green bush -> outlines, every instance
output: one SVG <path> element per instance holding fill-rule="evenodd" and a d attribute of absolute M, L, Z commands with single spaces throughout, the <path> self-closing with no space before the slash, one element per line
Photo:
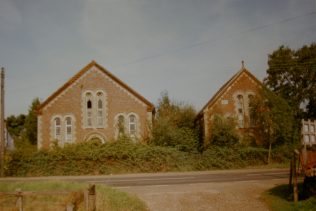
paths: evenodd
<path fill-rule="evenodd" d="M 227 118 L 217 115 L 215 115 L 212 122 L 211 130 L 211 134 L 210 141 L 208 142 L 213 148 L 213 145 L 218 146 L 227 146 L 229 147 L 234 145 L 238 143 L 240 138 L 237 132 L 236 127 L 236 123 L 234 119 L 232 118 Z"/>
<path fill-rule="evenodd" d="M 172 147 L 185 152 L 193 151 L 197 151 L 199 147 L 198 135 L 194 127 L 194 120 L 196 113 L 193 107 L 189 105 L 183 103 L 173 102 L 169 99 L 168 93 L 163 93 L 159 102 L 157 106 L 157 114 L 152 130 L 152 137 L 149 142 L 151 145 Z"/>
<path fill-rule="evenodd" d="M 127 138 L 121 138 L 120 140 L 102 144 L 98 141 L 84 142 L 77 144 L 67 145 L 63 148 L 56 146 L 48 150 L 43 150 L 37 151 L 32 148 L 27 148 L 15 151 L 7 155 L 5 172 L 6 176 L 39 176 L 62 175 L 93 175 L 123 173 L 150 172 L 186 171 L 220 169 L 239 168 L 254 165 L 265 165 L 267 158 L 268 150 L 262 148 L 244 147 L 237 145 L 230 147 L 225 147 L 213 146 L 201 153 L 196 151 L 185 152 L 173 147 L 167 147 L 146 145 L 134 142 Z M 279 161 L 286 161 L 286 153 L 281 154 L 280 150 L 272 152 L 272 157 Z"/>
<path fill-rule="evenodd" d="M 104 144 L 97 142 L 88 142 L 70 145 L 67 145 L 63 148 L 55 147 L 50 150 L 44 150 L 28 152 L 21 150 L 14 151 L 11 155 L 11 159 L 8 161 L 6 175 L 9 176 L 30 176 L 53 175 L 87 175 L 134 172 L 147 172 L 168 171 L 175 170 L 183 166 L 187 157 L 184 153 L 172 148 L 145 145 L 133 143 L 132 141 L 120 140 L 118 141 Z"/>
<path fill-rule="evenodd" d="M 224 147 L 214 146 L 209 148 L 203 152 L 197 165 L 197 169 L 201 170 L 206 169 L 223 169 L 236 168 L 240 168 L 253 165 L 262 165 L 266 163 L 267 150 L 261 148 L 243 147 L 237 147 L 239 146 L 231 147 Z"/>

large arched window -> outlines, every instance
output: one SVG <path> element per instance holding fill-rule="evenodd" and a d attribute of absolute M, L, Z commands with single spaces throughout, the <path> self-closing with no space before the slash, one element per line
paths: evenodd
<path fill-rule="evenodd" d="M 61 140 L 61 121 L 60 117 L 56 117 L 55 119 L 54 117 L 54 139 L 57 140 Z"/>
<path fill-rule="evenodd" d="M 97 92 L 97 96 L 96 94 L 97 100 L 97 109 L 96 114 L 97 112 L 96 120 L 98 128 L 99 127 L 103 127 L 104 125 L 104 94 L 101 92 Z"/>
<path fill-rule="evenodd" d="M 65 122 L 65 138 L 66 142 L 71 142 L 73 138 L 73 122 L 71 117 L 66 117 Z"/>
<path fill-rule="evenodd" d="M 118 136 L 124 135 L 125 133 L 125 119 L 123 115 L 119 115 L 117 119 L 117 124 Z"/>
<path fill-rule="evenodd" d="M 85 113 L 86 121 L 86 126 L 88 127 L 92 127 L 93 125 L 93 98 L 92 93 L 88 92 L 89 93 L 86 93 L 85 98 L 86 106 L 85 104 L 85 109 L 86 115 Z"/>
<path fill-rule="evenodd" d="M 237 109 L 238 125 L 241 128 L 245 127 L 244 126 L 244 104 L 243 95 L 239 94 L 237 97 Z"/>
<path fill-rule="evenodd" d="M 137 120 L 135 115 L 134 114 L 130 114 L 132 115 L 129 115 L 129 134 L 134 137 L 136 136 L 137 132 Z"/>

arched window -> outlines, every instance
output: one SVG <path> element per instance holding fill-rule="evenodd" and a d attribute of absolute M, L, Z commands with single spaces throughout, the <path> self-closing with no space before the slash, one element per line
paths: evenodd
<path fill-rule="evenodd" d="M 97 116 L 97 126 L 99 127 L 103 127 L 104 125 L 104 105 L 103 100 L 104 102 L 104 97 L 102 92 L 98 92 L 97 95 L 97 112 L 96 110 Z"/>
<path fill-rule="evenodd" d="M 58 117 L 57 116 L 54 120 L 54 139 L 57 140 L 61 140 L 61 119 Z"/>
<path fill-rule="evenodd" d="M 255 126 L 254 113 L 254 109 L 253 105 L 254 101 L 254 95 L 250 94 L 248 96 L 248 105 L 249 119 L 249 123 L 250 127 L 254 127 Z"/>
<path fill-rule="evenodd" d="M 130 135 L 135 137 L 136 135 L 137 129 L 137 125 L 136 116 L 133 114 L 132 113 L 129 117 L 129 133 Z"/>
<path fill-rule="evenodd" d="M 119 115 L 118 117 L 117 124 L 118 136 L 124 135 L 125 133 L 125 119 L 123 115 Z"/>
<path fill-rule="evenodd" d="M 71 117 L 66 117 L 65 122 L 65 133 L 66 131 L 65 138 L 66 142 L 68 142 L 72 141 L 73 137 L 73 130 L 72 121 Z"/>
<path fill-rule="evenodd" d="M 244 102 L 243 97 L 240 93 L 237 97 L 237 109 L 238 125 L 241 128 L 245 127 L 244 126 Z"/>
<path fill-rule="evenodd" d="M 86 102 L 86 126 L 88 127 L 92 127 L 93 125 L 93 109 L 92 111 L 93 107 L 93 98 L 92 93 L 88 92 L 88 94 L 87 92 L 85 96 Z"/>

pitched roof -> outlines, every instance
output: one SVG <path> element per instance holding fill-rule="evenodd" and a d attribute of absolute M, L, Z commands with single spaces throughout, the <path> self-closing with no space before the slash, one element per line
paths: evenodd
<path fill-rule="evenodd" d="M 150 111 L 154 111 L 154 105 L 146 99 L 141 95 L 131 88 L 126 84 L 103 67 L 97 63 L 93 60 L 71 78 L 62 86 L 45 100 L 39 107 L 38 111 L 41 112 L 41 110 L 55 98 L 70 86 L 76 81 L 89 70 L 94 66 L 98 68 L 99 70 L 105 74 L 132 94 L 141 101 L 148 106 L 148 110 Z"/>
<path fill-rule="evenodd" d="M 260 81 L 243 66 L 245 65 L 242 65 L 242 68 L 229 80 L 219 89 L 200 111 L 197 115 L 197 119 L 201 117 L 203 113 L 203 112 L 207 107 L 211 106 L 216 103 L 216 102 L 224 93 L 227 89 L 229 87 L 244 73 L 248 75 L 251 78 L 257 83 L 261 86 L 263 86 L 262 82 Z"/>

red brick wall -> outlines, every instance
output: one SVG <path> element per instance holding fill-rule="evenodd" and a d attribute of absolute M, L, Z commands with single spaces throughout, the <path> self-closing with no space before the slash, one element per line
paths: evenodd
<path fill-rule="evenodd" d="M 256 81 L 245 72 L 244 72 L 231 84 L 225 89 L 220 97 L 216 101 L 212 103 L 204 109 L 204 136 L 205 144 L 207 144 L 210 137 L 211 137 L 211 133 L 212 115 L 218 115 L 234 117 L 237 120 L 236 96 L 241 93 L 244 97 L 244 104 L 248 104 L 248 100 L 246 98 L 249 94 L 258 95 L 261 88 L 261 84 Z M 250 126 L 249 123 L 249 113 L 246 107 L 244 118 L 244 129 L 239 129 L 240 133 L 244 133 L 245 131 L 249 131 Z M 255 136 L 257 134 L 252 134 Z M 254 137 L 257 139 L 258 137 Z"/>
<path fill-rule="evenodd" d="M 67 115 L 73 115 L 75 118 L 75 142 L 85 141 L 85 137 L 92 133 L 99 133 L 106 137 L 107 142 L 115 138 L 115 124 L 114 119 L 117 114 L 122 113 L 126 114 L 135 113 L 139 117 L 138 128 L 140 138 L 147 136 L 147 129 L 151 112 L 149 112 L 146 104 L 134 96 L 128 91 L 95 67 L 91 68 L 74 83 L 63 91 L 42 109 L 42 113 L 39 117 L 39 134 L 38 136 L 39 148 L 48 148 L 54 139 L 52 132 L 52 117 L 56 115 L 66 116 Z M 83 128 L 82 100 L 83 100 L 82 94 L 88 90 L 92 91 L 103 90 L 106 94 L 106 104 L 107 120 L 105 128 Z"/>

